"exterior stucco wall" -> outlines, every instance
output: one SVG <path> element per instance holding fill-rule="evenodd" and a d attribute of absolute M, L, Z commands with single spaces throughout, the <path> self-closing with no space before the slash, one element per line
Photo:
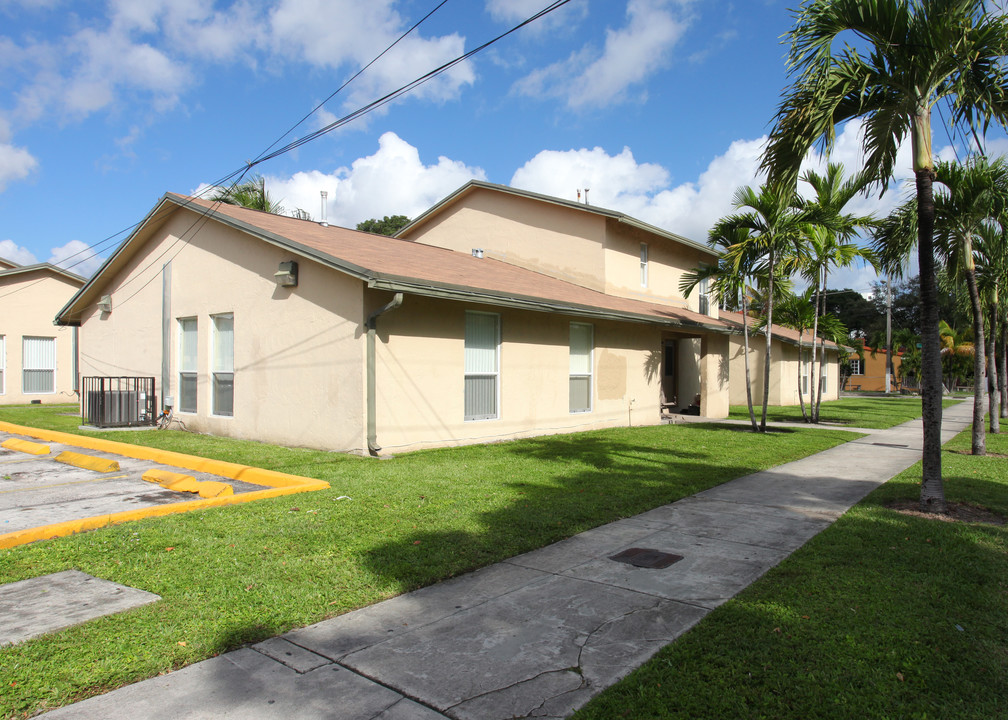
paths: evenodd
<path fill-rule="evenodd" d="M 769 400 L 769 405 L 800 405 L 798 392 L 799 382 L 798 368 L 799 350 L 796 346 L 773 339 Z M 732 405 L 746 405 L 745 371 L 742 335 L 732 335 L 730 346 L 730 401 Z M 762 335 L 750 336 L 750 353 L 749 357 L 753 400 L 754 405 L 761 405 L 763 396 L 764 361 L 766 341 Z M 827 350 L 826 388 L 822 395 L 822 400 L 833 400 L 839 398 L 839 368 L 838 355 L 835 350 Z M 812 377 L 809 382 L 810 389 L 814 387 L 816 379 Z M 810 393 L 803 393 L 804 399 L 808 403 Z M 806 346 L 803 352 L 811 352 Z"/>
<path fill-rule="evenodd" d="M 663 303 L 699 312 L 699 290 L 695 289 L 687 299 L 679 289 L 683 274 L 704 264 L 713 264 L 717 261 L 715 256 L 645 232 L 637 228 L 609 219 L 607 223 L 607 233 L 604 251 L 605 263 L 605 292 L 612 295 L 657 303 Z M 647 244 L 648 266 L 646 287 L 641 284 L 641 243 Z M 716 303 L 710 303 L 709 313 L 710 317 L 717 317 Z"/>
<path fill-rule="evenodd" d="M 165 223 L 126 267 L 108 282 L 103 292 L 112 294 L 112 313 L 101 313 L 96 308 L 81 319 L 81 375 L 136 375 L 156 377 L 159 398 L 174 397 L 177 417 L 194 431 L 296 446 L 359 451 L 364 447 L 364 397 L 363 282 L 300 258 L 299 285 L 294 288 L 277 287 L 273 276 L 280 262 L 295 259 L 290 253 L 217 223 L 206 223 L 194 237 L 190 231 L 198 216 L 179 210 Z M 211 374 L 212 314 L 234 315 L 234 405 L 232 418 L 212 415 Z M 197 413 L 179 412 L 179 318 L 197 318 Z M 170 261 L 169 336 L 169 387 L 161 388 L 163 264 Z"/>
<path fill-rule="evenodd" d="M 887 355 L 885 349 L 880 349 L 873 351 L 867 348 L 864 352 L 862 374 L 852 374 L 848 380 L 846 389 L 852 391 L 870 391 L 885 392 L 885 382 Z M 893 358 L 893 374 L 890 385 L 892 391 L 897 391 L 899 387 L 899 372 L 902 361 L 902 353 L 896 353 Z"/>
<path fill-rule="evenodd" d="M 483 249 L 486 257 L 494 258 L 602 292 L 605 286 L 605 272 L 602 249 L 605 238 L 605 218 L 584 211 L 504 193 L 478 189 L 402 238 L 470 254 L 475 247 Z"/>
<path fill-rule="evenodd" d="M 454 445 L 615 426 L 657 424 L 659 420 L 661 329 L 641 324 L 591 321 L 572 317 L 406 296 L 401 307 L 379 318 L 377 358 L 377 412 L 378 444 L 388 453 L 438 446 Z M 500 362 L 498 419 L 464 421 L 464 357 L 465 311 L 498 313 L 500 320 Z M 590 323 L 593 327 L 592 412 L 569 413 L 569 337 L 571 321 Z M 380 306 L 388 297 L 379 293 L 368 305 Z"/>
<path fill-rule="evenodd" d="M 0 367 L 3 371 L 3 382 L 0 388 L 0 404 L 19 404 L 39 400 L 44 403 L 75 402 L 73 328 L 53 326 L 55 315 L 79 288 L 80 284 L 42 270 L 0 278 L 0 334 L 3 338 L 3 355 L 0 359 Z M 23 339 L 27 337 L 54 338 L 56 358 L 55 391 L 51 393 L 23 393 Z"/>

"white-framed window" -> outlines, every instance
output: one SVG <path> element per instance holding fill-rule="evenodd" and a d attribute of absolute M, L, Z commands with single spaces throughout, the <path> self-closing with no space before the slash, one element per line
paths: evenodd
<path fill-rule="evenodd" d="M 821 367 L 821 386 L 820 391 L 823 395 L 827 392 L 828 380 L 828 365 L 824 363 Z"/>
<path fill-rule="evenodd" d="M 850 357 L 849 360 L 851 375 L 864 375 L 864 363 L 862 359 L 858 357 Z"/>
<path fill-rule="evenodd" d="M 22 366 L 22 390 L 24 394 L 46 394 L 55 393 L 56 346 L 55 337 L 39 337 L 23 336 Z"/>
<path fill-rule="evenodd" d="M 592 408 L 593 348 L 593 325 L 573 322 L 570 324 L 569 359 L 569 413 L 582 413 L 591 412 Z"/>
<path fill-rule="evenodd" d="M 196 317 L 178 318 L 179 336 L 178 399 L 177 408 L 180 412 L 197 413 L 198 340 L 198 323 Z"/>
<path fill-rule="evenodd" d="M 0 395 L 5 394 L 5 375 L 6 367 L 5 336 L 0 334 Z"/>
<path fill-rule="evenodd" d="M 233 416 L 234 406 L 234 317 L 232 313 L 212 315 L 211 371 L 212 379 L 212 411 L 214 415 L 225 416 Z"/>
<path fill-rule="evenodd" d="M 641 287 L 646 288 L 648 285 L 648 247 L 646 243 L 640 243 L 640 277 Z"/>
<path fill-rule="evenodd" d="M 710 285 L 708 276 L 700 279 L 698 287 L 699 289 L 699 312 L 704 315 L 710 315 Z"/>
<path fill-rule="evenodd" d="M 499 417 L 499 389 L 500 315 L 467 311 L 465 315 L 464 366 L 464 421 L 495 419 Z"/>

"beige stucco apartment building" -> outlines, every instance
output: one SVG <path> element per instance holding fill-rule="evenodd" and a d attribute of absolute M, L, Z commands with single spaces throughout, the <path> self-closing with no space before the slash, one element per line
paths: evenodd
<path fill-rule="evenodd" d="M 727 360 L 731 327 L 716 317 L 717 309 L 678 296 L 678 275 L 697 263 L 717 260 L 707 248 L 615 212 L 474 181 L 423 215 L 394 239 L 167 193 L 99 271 L 59 313 L 60 324 L 80 327 L 81 376 L 150 376 L 189 429 L 222 435 L 336 450 L 386 452 L 612 426 L 660 423 L 662 399 L 685 406 L 699 392 L 703 414 L 720 418 L 728 413 Z"/>
<path fill-rule="evenodd" d="M 0 404 L 21 404 L 33 401 L 52 402 L 72 402 L 76 399 L 77 353 L 75 328 L 54 326 L 53 319 L 57 312 L 84 283 L 84 278 L 47 263 L 20 266 L 10 261 L 0 259 Z"/>
<path fill-rule="evenodd" d="M 800 337 L 798 331 L 774 325 L 771 341 L 771 371 L 768 405 L 796 405 L 800 404 L 799 387 L 803 399 L 807 404 L 819 373 L 820 360 L 816 360 L 815 371 L 812 375 L 812 334 L 808 331 Z M 741 314 L 721 311 L 721 319 L 736 327 L 739 333 L 731 335 L 730 348 L 730 404 L 735 405 L 746 405 L 745 356 Z M 749 320 L 749 358 L 753 402 L 762 404 L 766 337 L 761 330 L 754 330 L 754 321 Z M 834 343 L 826 341 L 826 361 L 822 375 L 822 400 L 838 400 L 840 387 L 840 348 Z"/>

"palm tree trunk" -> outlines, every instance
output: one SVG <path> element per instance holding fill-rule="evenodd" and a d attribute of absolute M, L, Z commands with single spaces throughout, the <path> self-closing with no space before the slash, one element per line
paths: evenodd
<path fill-rule="evenodd" d="M 744 358 L 745 378 L 747 401 L 749 414 L 754 432 L 758 431 L 757 423 L 755 418 L 752 395 L 750 365 L 750 357 L 748 323 L 748 308 L 746 298 L 746 290 L 743 282 L 742 297 L 743 330 L 744 340 Z"/>
<path fill-rule="evenodd" d="M 810 421 L 809 415 L 806 412 L 804 398 L 801 385 L 802 355 L 802 341 L 803 333 L 799 330 L 798 361 L 797 365 L 798 383 L 798 392 L 800 404 L 803 416 L 804 422 L 809 423 Z"/>
<path fill-rule="evenodd" d="M 998 374 L 998 380 L 1000 387 L 1000 418 L 1008 418 L 1008 313 L 1001 317 L 1001 334 L 1000 371 Z"/>
<path fill-rule="evenodd" d="M 816 355 L 816 343 L 818 338 L 820 352 L 818 372 L 815 388 L 812 391 L 812 395 L 815 399 L 813 416 L 814 422 L 818 423 L 820 419 L 822 392 L 822 377 L 824 366 L 826 360 L 825 345 L 825 339 L 821 338 L 813 337 L 813 359 Z M 823 280 L 822 309 L 822 314 L 825 315 L 825 275 Z"/>
<path fill-rule="evenodd" d="M 998 371 L 997 364 L 998 360 L 997 349 L 997 303 L 995 299 L 990 308 L 990 332 L 988 349 L 989 383 L 988 393 L 989 401 L 989 431 L 993 434 L 1000 433 L 1000 394 L 998 384 Z"/>
<path fill-rule="evenodd" d="M 773 298 L 774 288 L 774 253 L 772 248 L 769 253 L 769 273 L 767 307 L 767 320 L 765 329 L 766 341 L 766 353 L 764 363 L 764 374 L 762 412 L 760 427 L 760 432 L 766 432 L 766 419 L 768 406 L 770 375 L 772 332 Z"/>
<path fill-rule="evenodd" d="M 811 365 L 809 371 L 809 383 L 815 375 L 816 359 L 816 339 L 818 336 L 818 322 L 820 314 L 820 286 L 817 277 L 817 284 L 815 296 L 815 309 L 811 348 Z M 810 422 L 817 423 L 819 419 L 818 414 L 818 409 L 815 404 L 814 399 L 814 389 L 810 386 L 810 405 L 811 417 Z M 799 368 L 801 361 L 801 357 L 799 357 Z"/>
<path fill-rule="evenodd" d="M 965 275 L 970 298 L 974 333 L 974 399 L 971 450 L 973 455 L 986 455 L 984 419 L 984 395 L 987 389 L 986 373 L 984 323 L 983 312 L 976 280 L 976 275 L 972 257 L 972 244 L 968 238 L 962 242 L 966 266 Z"/>
<path fill-rule="evenodd" d="M 917 199 L 918 233 L 918 255 L 921 292 L 921 325 L 922 335 L 921 390 L 923 434 L 921 507 L 924 512 L 947 513 L 947 506 L 944 494 L 941 463 L 942 379 L 939 332 L 938 296 L 933 241 L 935 210 L 933 191 L 934 171 L 928 166 L 915 170 Z"/>

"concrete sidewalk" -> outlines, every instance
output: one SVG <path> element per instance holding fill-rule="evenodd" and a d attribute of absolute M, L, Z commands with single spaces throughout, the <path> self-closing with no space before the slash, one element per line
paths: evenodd
<path fill-rule="evenodd" d="M 47 714 L 47 718 L 155 719 L 206 718 L 388 720 L 458 718 L 565 717 L 699 622 L 710 610 L 728 600 L 824 528 L 876 486 L 921 459 L 921 422 L 916 420 L 779 467 L 750 475 L 629 519 L 618 521 L 476 572 L 313 625 Z M 629 548 L 645 548 L 683 557 L 664 569 L 648 569 L 614 561 L 610 557 Z M 971 405 L 962 403 L 944 410 L 943 440 L 969 425 Z"/>

